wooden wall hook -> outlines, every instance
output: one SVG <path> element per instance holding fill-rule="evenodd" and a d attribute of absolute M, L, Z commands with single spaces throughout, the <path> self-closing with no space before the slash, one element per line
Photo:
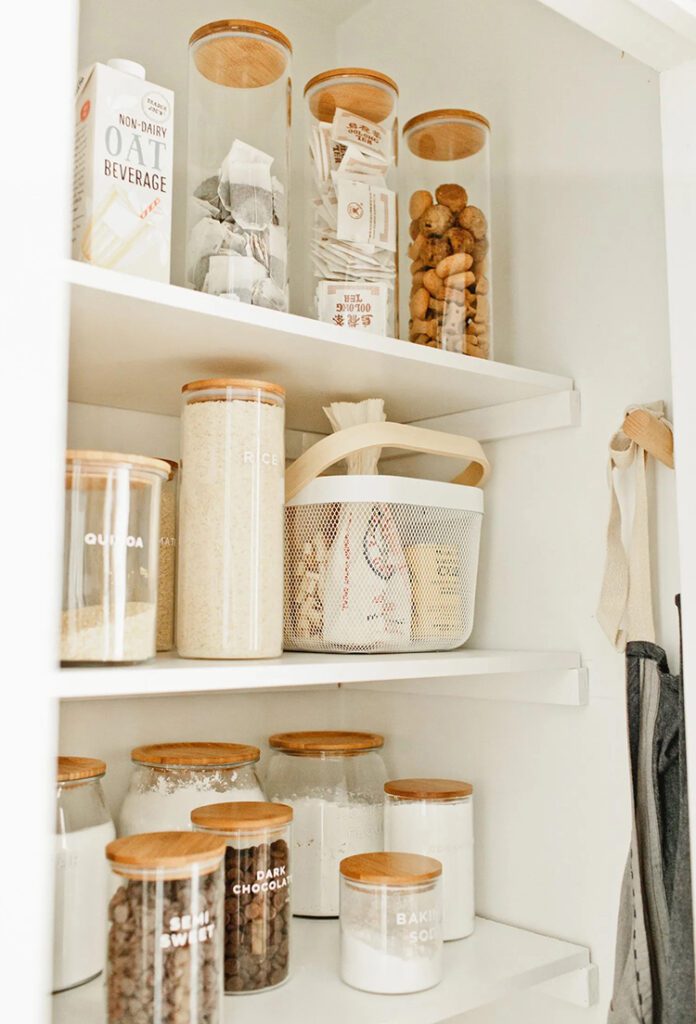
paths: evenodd
<path fill-rule="evenodd" d="M 636 409 L 625 416 L 622 429 L 624 433 L 651 455 L 670 468 L 674 469 L 674 443 L 673 432 L 667 424 L 644 409 Z"/>

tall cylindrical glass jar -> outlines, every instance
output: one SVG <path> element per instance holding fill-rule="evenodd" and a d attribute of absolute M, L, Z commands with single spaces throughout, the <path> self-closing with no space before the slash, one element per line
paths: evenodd
<path fill-rule="evenodd" d="M 255 768 L 260 758 L 259 748 L 248 744 L 204 742 L 179 742 L 144 745 L 131 750 L 132 769 L 128 789 L 119 814 L 119 832 L 122 836 L 149 831 L 189 829 L 191 810 L 202 805 L 222 801 L 259 801 L 265 799 Z"/>
<path fill-rule="evenodd" d="M 79 985 L 96 976 L 103 970 L 105 953 L 103 939 L 106 922 L 107 889 L 108 873 L 104 858 L 104 849 L 115 837 L 115 829 L 105 802 L 101 781 L 106 771 L 106 764 L 99 759 L 80 757 L 59 757 L 57 771 L 54 906 L 53 991 L 58 992 Z"/>
<path fill-rule="evenodd" d="M 196 30 L 189 41 L 188 200 L 187 282 L 193 288 L 234 300 L 280 310 L 288 309 L 288 226 L 289 136 L 291 101 L 291 43 L 281 31 L 259 22 L 235 19 L 209 23 Z"/>
<path fill-rule="evenodd" d="M 292 809 L 286 805 L 260 802 L 215 803 L 192 810 L 191 818 L 194 830 L 218 834 L 226 839 L 225 884 L 224 986 L 226 994 L 245 994 L 277 987 L 288 980 L 292 878 L 290 844 Z"/>
<path fill-rule="evenodd" d="M 474 930 L 475 919 L 474 898 L 474 860 L 473 787 L 468 783 L 455 780 L 418 778 L 393 780 L 385 783 L 385 850 L 407 850 L 438 859 L 442 864 L 443 910 L 443 936 L 446 941 L 468 937 Z"/>
<path fill-rule="evenodd" d="M 222 930 L 224 926 L 224 878 L 223 874 L 224 840 L 218 836 L 189 832 L 156 832 L 119 839 L 109 844 L 105 852 L 113 874 L 114 891 L 108 906 L 107 979 L 107 1024 L 133 1024 L 142 1020 L 152 1024 L 222 1024 Z"/>
<path fill-rule="evenodd" d="M 339 326 L 393 336 L 398 333 L 398 231 L 396 202 L 397 122 L 398 90 L 396 83 L 382 72 L 358 68 L 342 68 L 321 73 L 310 80 L 304 90 L 308 113 L 308 147 L 312 195 L 307 208 L 311 223 L 312 296 L 308 315 Z"/>
<path fill-rule="evenodd" d="M 483 358 L 492 358 L 492 286 L 490 236 L 490 124 L 483 115 L 468 110 L 442 109 L 419 114 L 404 125 L 405 152 L 403 173 L 409 186 L 408 218 L 403 236 L 409 240 L 408 255 L 410 259 L 409 341 Z"/>
<path fill-rule="evenodd" d="M 269 743 L 275 752 L 270 761 L 264 783 L 268 799 L 290 805 L 293 811 L 293 914 L 297 916 L 320 917 L 337 917 L 339 910 L 339 865 L 342 859 L 355 853 L 383 850 L 383 786 L 388 775 L 380 752 L 384 738 L 374 733 L 335 731 L 310 731 L 277 734 L 270 737 Z"/>
<path fill-rule="evenodd" d="M 168 478 L 169 466 L 164 461 L 143 456 L 111 452 L 70 450 L 66 453 L 63 600 L 61 632 L 61 660 L 65 662 L 135 662 L 145 660 L 155 655 L 160 495 L 161 483 Z"/>
<path fill-rule="evenodd" d="M 182 463 L 179 510 L 177 645 L 180 656 L 200 658 L 254 658 L 277 657 L 282 653 L 283 603 L 284 427 L 284 390 L 277 385 L 253 380 L 215 379 L 185 384 L 181 432 Z"/>
<path fill-rule="evenodd" d="M 159 560 L 157 606 L 157 651 L 168 651 L 173 648 L 175 635 L 175 582 L 176 560 L 178 462 L 162 459 L 170 466 L 169 479 L 163 482 L 160 503 Z"/>
<path fill-rule="evenodd" d="M 378 852 L 349 857 L 340 863 L 341 894 L 340 907 L 340 974 L 343 981 L 354 988 L 374 993 L 397 994 L 427 990 L 442 981 L 442 919 L 441 863 L 435 859 L 411 853 Z"/>

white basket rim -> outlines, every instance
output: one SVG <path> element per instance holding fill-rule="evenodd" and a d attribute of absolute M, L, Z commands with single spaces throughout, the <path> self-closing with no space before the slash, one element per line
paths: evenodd
<path fill-rule="evenodd" d="M 464 511 L 483 514 L 484 508 L 483 491 L 478 487 L 404 477 L 381 475 L 355 475 L 317 477 L 286 504 L 289 508 L 337 502 L 351 503 L 366 502 L 382 502 L 396 504 L 419 505 L 425 507 Z"/>

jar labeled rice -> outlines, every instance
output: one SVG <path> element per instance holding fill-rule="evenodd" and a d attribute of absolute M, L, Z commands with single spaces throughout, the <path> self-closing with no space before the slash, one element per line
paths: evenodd
<path fill-rule="evenodd" d="M 277 657 L 282 653 L 283 598 L 284 420 L 284 390 L 277 385 L 254 380 L 214 379 L 185 384 L 181 439 L 182 466 L 181 470 L 177 607 L 177 645 L 180 656 L 200 658 L 254 658 Z"/>

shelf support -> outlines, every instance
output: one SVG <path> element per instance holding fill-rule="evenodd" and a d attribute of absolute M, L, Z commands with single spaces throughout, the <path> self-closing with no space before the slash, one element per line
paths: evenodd
<path fill-rule="evenodd" d="M 584 967 L 567 973 L 544 983 L 536 987 L 536 991 L 553 998 L 583 1008 L 588 1008 L 596 1004 L 599 998 L 599 973 L 597 965 L 590 963 Z"/>
<path fill-rule="evenodd" d="M 580 392 L 573 390 L 566 390 L 510 403 L 462 412 L 419 421 L 414 425 L 471 437 L 481 442 L 492 441 L 566 427 L 580 426 L 581 419 Z"/>

